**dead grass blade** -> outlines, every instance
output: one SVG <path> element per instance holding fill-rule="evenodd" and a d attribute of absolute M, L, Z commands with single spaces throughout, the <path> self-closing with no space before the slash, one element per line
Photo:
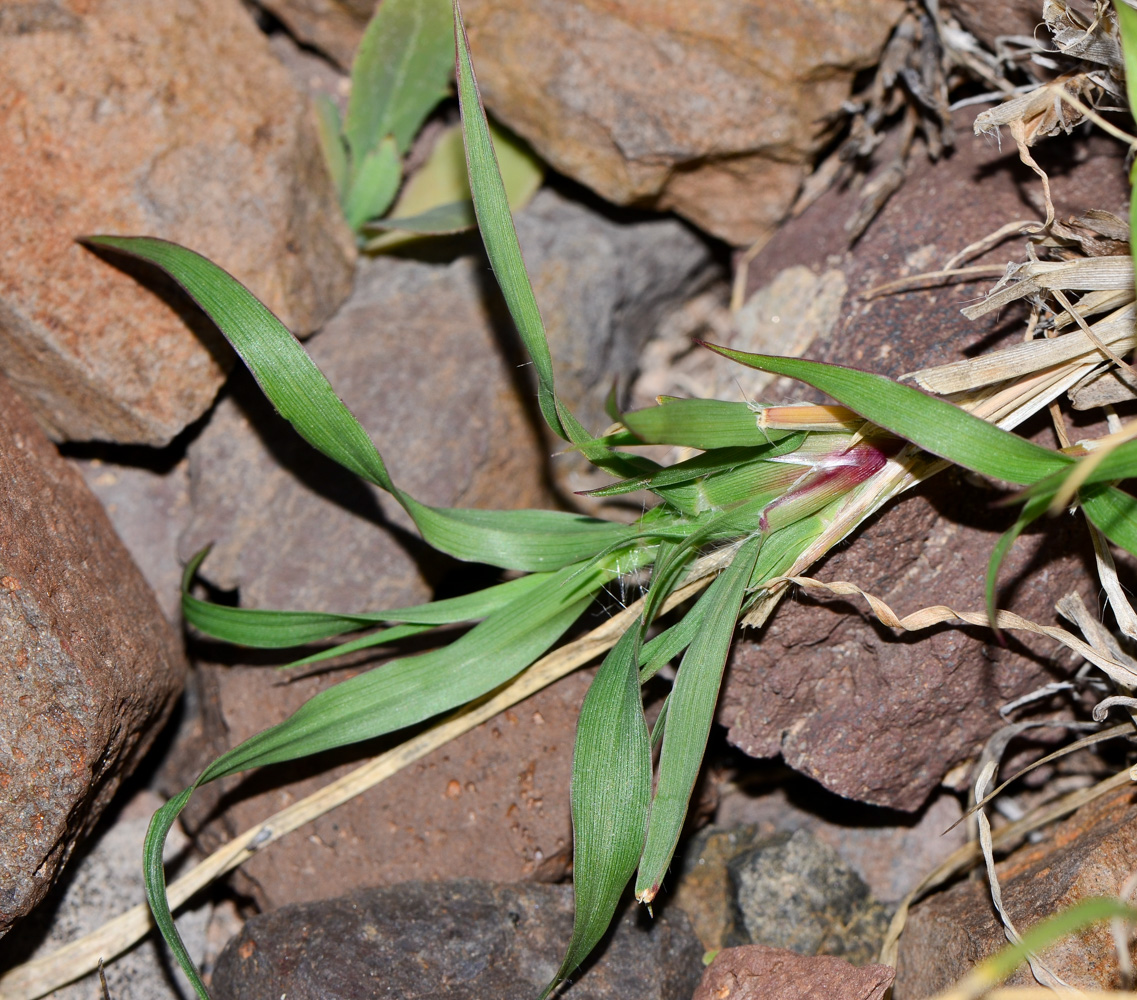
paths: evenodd
<path fill-rule="evenodd" d="M 987 612 L 961 612 L 943 605 L 927 607 L 901 618 L 883 601 L 849 582 L 826 582 L 803 576 L 793 576 L 771 581 L 771 585 L 790 583 L 812 590 L 819 590 L 839 596 L 859 596 L 865 600 L 876 617 L 887 626 L 908 631 L 917 631 L 939 624 L 958 622 L 1003 630 L 1022 631 L 1054 639 L 1095 665 L 1117 683 L 1129 687 L 1137 686 L 1137 671 L 1132 666 L 1098 650 L 1066 630 L 1056 626 L 1039 625 L 1009 611 L 998 611 L 994 623 L 989 621 Z"/>
<path fill-rule="evenodd" d="M 1093 800 L 1133 781 L 1130 771 L 1124 770 L 1088 788 L 1076 790 L 1055 801 L 1039 807 L 1021 819 L 992 832 L 992 847 L 996 850 L 1009 849 L 1018 844 L 1031 833 L 1075 811 Z M 887 931 L 879 959 L 881 963 L 896 967 L 900 937 L 906 924 L 909 908 L 929 891 L 942 885 L 973 867 L 982 858 L 978 844 L 972 842 L 958 849 L 931 872 L 901 901 Z M 961 1000 L 961 994 L 948 993 L 940 996 L 937 1000 Z M 1052 1000 L 1053 992 L 1046 990 L 1046 995 Z"/>

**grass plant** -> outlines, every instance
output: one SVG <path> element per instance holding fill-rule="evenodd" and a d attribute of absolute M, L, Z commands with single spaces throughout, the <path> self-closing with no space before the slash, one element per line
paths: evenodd
<path fill-rule="evenodd" d="M 404 160 L 428 116 L 450 92 L 454 62 L 451 6 L 448 0 L 386 0 L 377 9 L 363 35 L 352 66 L 350 97 L 345 118 L 330 97 L 315 99 L 319 135 L 325 159 L 347 221 L 370 251 L 385 250 L 416 237 L 450 234 L 473 228 L 476 224 L 466 174 L 460 130 L 452 126 L 436 139 L 428 159 L 404 186 Z M 510 134 L 491 129 L 510 205 L 515 209 L 525 204 L 541 183 L 542 167 L 529 150 Z"/>
<path fill-rule="evenodd" d="M 1018 489 L 1023 514 L 995 551 L 988 586 L 988 622 L 1027 627 L 994 609 L 995 567 L 1021 529 L 1047 511 L 1076 474 L 1075 501 L 1091 524 L 1114 544 L 1137 555 L 1137 500 L 1115 484 L 1137 472 L 1137 442 L 1122 441 L 1091 466 L 1087 449 L 1048 450 L 1010 432 L 1084 376 L 1083 354 L 1102 364 L 1094 343 L 1042 380 L 1032 371 L 971 388 L 956 403 L 867 372 L 802 360 L 750 354 L 707 345 L 731 361 L 799 380 L 831 396 L 838 405 L 770 407 L 710 400 L 662 399 L 656 407 L 623 414 L 603 436 L 589 433 L 559 398 L 542 320 L 522 259 L 456 0 L 453 40 L 470 192 L 487 254 L 536 375 L 539 408 L 550 428 L 614 480 L 599 496 L 648 489 L 659 502 L 632 525 L 557 511 L 499 511 L 435 508 L 398 488 L 373 442 L 301 346 L 269 311 L 223 270 L 190 249 L 150 238 L 90 237 L 89 244 L 130 254 L 161 267 L 188 292 L 228 338 L 275 407 L 313 447 L 397 499 L 428 543 L 456 558 L 524 574 L 474 594 L 407 608 L 334 614 L 227 608 L 194 598 L 189 587 L 204 552 L 187 569 L 183 607 L 188 624 L 212 636 L 248 646 L 277 649 L 331 640 L 326 650 L 296 662 L 307 663 L 465 622 L 472 626 L 459 639 L 424 654 L 401 657 L 322 692 L 286 720 L 226 752 L 154 816 L 145 850 L 147 893 L 157 924 L 200 997 L 209 997 L 171 919 L 161 855 L 166 835 L 196 787 L 219 778 L 394 732 L 493 695 L 548 654 L 607 584 L 621 577 L 646 581 L 644 598 L 599 647 L 607 650 L 581 709 L 573 760 L 572 801 L 576 918 L 562 964 L 541 997 L 551 994 L 589 954 L 607 929 L 630 879 L 638 899 L 650 905 L 668 871 L 703 756 L 732 636 L 739 620 L 760 626 L 787 589 L 809 566 L 891 498 L 952 463 Z M 340 169 L 350 217 L 363 221 L 376 212 L 378 180 L 423 118 L 424 99 L 411 111 L 349 116 L 344 132 L 353 166 Z M 641 683 L 678 657 L 676 679 L 653 731 L 645 724 Z M 664 467 L 636 450 L 659 444 L 698 449 L 698 456 Z M 1137 686 L 1137 674 L 1125 663 L 1098 652 L 1094 662 L 1123 687 Z M 654 635 L 648 630 L 679 594 L 693 598 L 683 615 Z M 380 11 L 403 10 L 399 0 L 386 0 Z"/>

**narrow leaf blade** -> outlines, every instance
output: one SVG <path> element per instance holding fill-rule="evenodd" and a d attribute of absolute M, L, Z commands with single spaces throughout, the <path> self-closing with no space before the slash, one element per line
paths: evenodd
<path fill-rule="evenodd" d="M 798 359 L 753 354 L 707 345 L 724 356 L 757 369 L 791 377 L 816 387 L 878 425 L 934 454 L 989 477 L 1026 485 L 1069 465 L 1072 460 L 1000 429 L 950 403 L 884 377 L 849 368 Z"/>
<path fill-rule="evenodd" d="M 637 624 L 627 631 L 608 654 L 593 681 L 581 709 L 574 752 L 572 789 L 575 913 L 572 937 L 560 969 L 542 994 L 545 998 L 584 961 L 608 928 L 625 887 L 635 868 L 643 842 L 651 786 L 650 745 L 640 697 L 637 666 L 641 633 Z"/>
<path fill-rule="evenodd" d="M 670 694 L 656 790 L 652 803 L 648 831 L 636 883 L 636 899 L 650 903 L 658 891 L 676 847 L 706 747 L 728 651 L 747 586 L 753 571 L 762 540 L 758 535 L 744 544 L 731 562 L 699 600 L 701 627 L 686 651 Z"/>

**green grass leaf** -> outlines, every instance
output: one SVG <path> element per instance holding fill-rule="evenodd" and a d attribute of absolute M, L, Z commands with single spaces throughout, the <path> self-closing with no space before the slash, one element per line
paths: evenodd
<path fill-rule="evenodd" d="M 968 413 L 953 404 L 887 378 L 846 367 L 796 359 L 753 354 L 707 345 L 718 353 L 750 367 L 794 378 L 821 390 L 875 424 L 918 445 L 926 451 L 994 479 L 1027 485 L 1072 464 L 1072 459 L 1032 443 Z"/>
<path fill-rule="evenodd" d="M 791 431 L 762 431 L 757 424 L 758 414 L 745 403 L 706 399 L 667 399 L 659 405 L 623 414 L 621 421 L 641 442 L 649 444 L 666 444 L 707 450 L 732 447 L 753 447 L 765 445 L 796 433 Z"/>
<path fill-rule="evenodd" d="M 343 202 L 344 213 L 350 227 L 356 232 L 369 220 L 381 215 L 388 209 L 398 190 L 402 176 L 402 164 L 393 138 L 388 136 L 369 152 L 355 165 L 349 187 Z"/>
<path fill-rule="evenodd" d="M 422 504 L 396 486 L 373 442 L 295 337 L 248 290 L 219 267 L 197 253 L 166 241 L 145 237 L 94 236 L 83 240 L 92 246 L 118 250 L 157 265 L 178 282 L 203 309 L 232 344 L 276 409 L 310 445 L 357 475 L 391 493 L 411 515 L 427 543 L 459 559 L 524 570 L 551 570 L 601 552 L 629 536 L 632 528 L 558 511 L 474 511 L 434 508 Z"/>
<path fill-rule="evenodd" d="M 556 394 L 551 356 L 542 319 L 524 264 L 503 181 L 474 73 L 458 0 L 453 0 L 455 39 L 457 55 L 456 73 L 470 188 L 479 227 L 491 266 L 514 324 L 532 361 L 538 384 L 538 404 L 545 422 L 559 436 L 573 443 L 589 461 L 618 475 L 629 476 L 646 470 L 651 465 L 633 456 L 614 454 L 587 432 Z"/>
<path fill-rule="evenodd" d="M 455 126 L 443 132 L 436 142 L 426 163 L 407 180 L 390 214 L 369 224 L 368 231 L 391 230 L 367 243 L 365 248 L 370 252 L 384 250 L 420 235 L 441 235 L 455 233 L 474 228 L 476 220 L 470 189 L 461 128 Z M 489 128 L 500 169 L 508 203 L 513 212 L 527 205 L 542 183 L 544 172 L 541 163 L 522 141 L 491 124 Z"/>
<path fill-rule="evenodd" d="M 383 0 L 363 35 L 353 63 L 351 96 L 345 123 L 345 135 L 354 165 L 358 165 L 386 136 L 392 136 L 400 156 L 405 154 L 429 113 L 447 95 L 453 66 L 451 11 L 447 0 Z"/>
<path fill-rule="evenodd" d="M 762 538 L 754 536 L 741 547 L 729 567 L 720 574 L 698 601 L 701 626 L 687 649 L 670 693 L 656 788 L 651 807 L 647 837 L 639 867 L 635 891 L 637 899 L 650 903 L 657 893 L 672 858 L 687 811 L 690 796 L 702 764 L 726 660 L 747 585 L 754 569 Z"/>
<path fill-rule="evenodd" d="M 451 645 L 424 654 L 398 659 L 320 692 L 281 723 L 251 737 L 210 763 L 191 787 L 170 801 L 154 817 L 147 837 L 144 869 L 147 895 L 156 920 L 179 963 L 203 999 L 208 997 L 170 915 L 161 858 L 163 840 L 194 789 L 208 782 L 255 767 L 284 762 L 375 737 L 421 722 L 471 701 L 512 678 L 551 647 L 590 604 L 597 591 L 613 577 L 613 570 L 605 564 L 565 568 L 495 611 Z"/>
<path fill-rule="evenodd" d="M 343 634 L 392 623 L 405 623 L 430 627 L 478 620 L 538 586 L 548 574 L 534 573 L 466 595 L 411 607 L 390 609 L 371 613 L 335 613 L 238 608 L 213 603 L 196 598 L 188 591 L 194 576 L 209 550 L 200 551 L 187 565 L 182 580 L 182 609 L 187 623 L 212 637 L 236 644 L 257 648 L 288 648 L 328 639 Z"/>
<path fill-rule="evenodd" d="M 1111 541 L 1132 554 L 1137 556 L 1137 499 L 1130 494 L 1115 487 L 1104 487 L 1100 485 L 1080 491 L 1081 504 L 1084 513 L 1099 530 Z"/>
<path fill-rule="evenodd" d="M 641 631 L 638 624 L 627 630 L 606 657 L 590 687 L 579 717 L 573 761 L 572 796 L 575 912 L 573 934 L 561 967 L 541 995 L 543 1000 L 581 964 L 607 930 L 626 884 L 635 869 L 643 843 L 651 782 L 650 743 L 641 703 L 637 669 Z"/>

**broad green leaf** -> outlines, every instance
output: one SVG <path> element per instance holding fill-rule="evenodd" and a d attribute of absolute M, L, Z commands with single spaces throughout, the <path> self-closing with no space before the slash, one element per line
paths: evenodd
<path fill-rule="evenodd" d="M 643 645 L 640 660 L 641 665 L 640 682 L 644 683 L 656 674 L 665 665 L 687 648 L 701 627 L 705 607 L 701 610 L 698 602 L 675 623 Z"/>
<path fill-rule="evenodd" d="M 781 431 L 762 431 L 757 424 L 758 414 L 746 403 L 706 399 L 669 399 L 659 405 L 624 414 L 621 418 L 626 427 L 644 443 L 683 446 L 708 450 L 717 448 L 762 446 L 799 432 Z"/>
<path fill-rule="evenodd" d="M 453 126 L 439 137 L 426 163 L 407 180 L 391 213 L 368 226 L 368 230 L 399 230 L 379 237 L 366 244 L 369 251 L 386 249 L 419 235 L 455 233 L 475 227 L 476 221 L 470 190 L 461 127 Z M 543 169 L 539 161 L 520 140 L 490 124 L 490 131 L 510 209 L 517 212 L 529 202 L 539 187 L 543 178 Z"/>
<path fill-rule="evenodd" d="M 211 1000 L 208 992 L 174 922 L 166 893 L 167 885 L 163 860 L 163 851 L 167 835 L 194 791 L 195 786 L 185 790 L 165 803 L 152 817 L 144 842 L 143 867 L 146 897 L 156 924 L 178 963 L 201 1000 Z"/>
<path fill-rule="evenodd" d="M 358 164 L 388 135 L 393 136 L 399 154 L 404 155 L 428 115 L 449 91 L 453 60 L 450 5 L 444 0 L 383 0 L 363 35 L 353 63 L 351 95 L 345 125 L 345 134 L 353 163 Z"/>
<path fill-rule="evenodd" d="M 702 763 L 729 649 L 746 588 L 754 569 L 762 537 L 747 540 L 730 564 L 697 601 L 702 607 L 701 626 L 686 651 L 670 693 L 655 795 L 652 800 L 647 837 L 639 867 L 635 891 L 637 899 L 649 904 L 658 891 L 678 842 L 691 794 Z"/>
<path fill-rule="evenodd" d="M 354 231 L 358 231 L 365 222 L 380 215 L 387 210 L 398 190 L 402 175 L 402 164 L 393 138 L 388 136 L 354 165 L 349 189 L 343 203 L 344 213 L 349 225 Z"/>
<path fill-rule="evenodd" d="M 1128 441 L 1114 448 L 1085 478 L 1083 486 L 1137 477 L 1137 441 Z M 1044 495 L 1051 500 L 1064 481 L 1085 458 L 1079 458 L 1072 466 L 1044 478 L 1029 486 L 1019 494 L 1019 498 L 1025 499 Z"/>
<path fill-rule="evenodd" d="M 643 713 L 637 671 L 640 637 L 638 624 L 627 630 L 606 657 L 587 693 L 579 718 L 573 760 L 572 794 L 575 914 L 572 937 L 560 969 L 541 995 L 543 1000 L 582 963 L 609 927 L 624 888 L 635 869 L 643 843 L 651 783 L 650 741 Z"/>
<path fill-rule="evenodd" d="M 474 227 L 476 223 L 472 201 L 466 200 L 437 205 L 422 213 L 411 216 L 399 217 L 391 215 L 373 221 L 366 227 L 367 231 L 389 231 L 385 235 L 369 241 L 364 248 L 369 251 L 384 250 L 417 236 L 448 235 L 465 231 Z"/>
<path fill-rule="evenodd" d="M 173 277 L 204 310 L 232 344 L 276 409 L 312 446 L 357 475 L 391 493 L 411 515 L 427 543 L 459 559 L 530 571 L 555 569 L 607 549 L 633 529 L 564 512 L 538 511 L 462 511 L 427 507 L 396 487 L 371 439 L 300 344 L 264 305 L 216 264 L 190 250 L 159 239 L 99 236 L 84 238 L 90 245 L 119 250 L 157 265 Z"/>
<path fill-rule="evenodd" d="M 1071 464 L 1072 459 L 1032 443 L 968 413 L 950 403 L 884 377 L 849 368 L 798 359 L 743 353 L 707 344 L 721 355 L 757 369 L 791 377 L 816 387 L 879 426 L 914 443 L 928 452 L 990 477 L 1018 484 L 1028 484 Z"/>
<path fill-rule="evenodd" d="M 336 190 L 339 203 L 343 204 L 349 177 L 349 166 L 339 110 L 334 102 L 326 96 L 316 96 L 313 101 L 318 137 L 326 164 Z"/>

